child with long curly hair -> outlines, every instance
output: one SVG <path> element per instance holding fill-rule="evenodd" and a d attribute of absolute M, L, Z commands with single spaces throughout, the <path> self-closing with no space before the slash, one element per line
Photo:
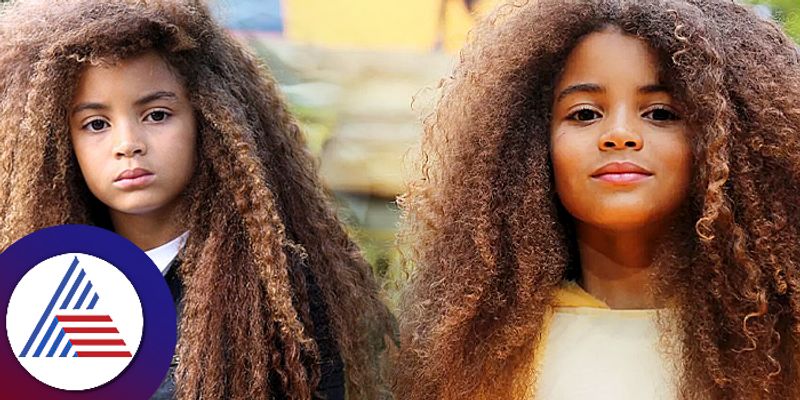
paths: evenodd
<path fill-rule="evenodd" d="M 179 338 L 174 367 L 154 398 L 207 399 L 328 398 L 374 399 L 384 396 L 377 366 L 384 336 L 390 332 L 389 319 L 368 265 L 335 216 L 335 209 L 323 191 L 300 132 L 270 74 L 214 21 L 202 1 L 82 0 L 54 1 L 17 1 L 3 7 L 0 19 L 0 138 L 3 150 L 0 154 L 0 250 L 32 231 L 55 224 L 93 224 L 114 230 L 148 252 L 167 277 L 179 309 Z"/>
<path fill-rule="evenodd" d="M 401 344 L 395 384 L 397 399 L 800 399 L 800 66 L 797 46 L 776 26 L 731 0 L 538 0 L 504 5 L 475 30 L 426 125 L 422 141 L 422 175 L 401 199 L 405 218 L 400 241 L 410 247 L 411 274 L 400 317 Z"/>

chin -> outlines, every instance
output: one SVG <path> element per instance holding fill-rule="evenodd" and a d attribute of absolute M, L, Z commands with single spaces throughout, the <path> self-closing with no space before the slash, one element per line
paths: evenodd
<path fill-rule="evenodd" d="M 618 212 L 614 213 L 616 218 L 605 218 L 585 221 L 589 224 L 609 231 L 618 232 L 630 232 L 641 231 L 644 229 L 651 228 L 661 224 L 663 220 L 663 217 L 650 214 L 643 215 L 633 211 L 626 212 Z"/>
<path fill-rule="evenodd" d="M 109 208 L 117 212 L 130 215 L 144 215 L 159 209 L 164 206 L 161 202 L 153 201 L 143 201 L 139 202 L 128 202 L 113 204 L 108 204 Z"/>

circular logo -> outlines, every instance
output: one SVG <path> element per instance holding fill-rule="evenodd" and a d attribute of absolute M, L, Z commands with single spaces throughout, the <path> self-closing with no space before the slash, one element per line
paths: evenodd
<path fill-rule="evenodd" d="M 9 341 L 0 341 L 0 375 L 11 384 L 4 385 L 4 398 L 71 399 L 148 399 L 159 386 L 167 372 L 174 352 L 176 340 L 176 317 L 173 299 L 163 276 L 147 255 L 129 241 L 107 230 L 83 225 L 65 225 L 40 230 L 21 239 L 0 254 L 0 305 L 5 306 L 6 317 L 0 321 Z"/>
<path fill-rule="evenodd" d="M 66 390 L 86 390 L 105 384 L 120 374 L 133 359 L 141 341 L 143 320 L 140 300 L 134 288 L 121 272 L 108 262 L 88 254 L 68 253 L 47 259 L 28 271 L 16 287 L 9 302 L 6 323 L 10 344 L 18 360 L 27 371 L 40 381 L 53 387 Z"/>

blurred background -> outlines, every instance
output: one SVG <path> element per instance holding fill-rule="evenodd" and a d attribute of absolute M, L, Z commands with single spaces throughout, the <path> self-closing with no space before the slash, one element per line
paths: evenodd
<path fill-rule="evenodd" d="M 401 172 L 420 131 L 420 106 L 411 104 L 414 96 L 431 98 L 438 81 L 450 72 L 458 50 L 478 17 L 489 12 L 500 0 L 333 0 L 211 0 L 212 7 L 223 24 L 265 61 L 277 79 L 294 113 L 302 123 L 310 148 L 319 159 L 320 173 L 325 185 L 334 195 L 340 207 L 340 213 L 393 302 L 396 296 L 393 283 L 398 276 L 399 254 L 393 244 L 399 215 L 394 199 L 403 191 L 404 181 L 410 176 Z"/>
<path fill-rule="evenodd" d="M 412 109 L 412 98 L 425 98 L 450 71 L 470 29 L 479 18 L 489 13 L 501 0 L 211 0 L 212 7 L 222 23 L 267 63 L 278 80 L 295 114 L 301 121 L 311 149 L 319 157 L 320 171 L 325 185 L 336 197 L 343 217 L 393 301 L 396 295 L 391 284 L 398 276 L 399 253 L 393 243 L 399 215 L 394 198 L 404 190 L 404 179 L 408 178 L 409 151 L 416 142 L 421 129 L 420 108 L 416 103 Z M 747 2 L 761 17 L 777 19 L 796 40 L 800 39 L 800 0 L 753 0 Z"/>

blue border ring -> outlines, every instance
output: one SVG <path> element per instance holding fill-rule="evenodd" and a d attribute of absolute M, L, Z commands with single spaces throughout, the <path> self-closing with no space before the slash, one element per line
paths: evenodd
<path fill-rule="evenodd" d="M 78 400 L 101 399 L 141 400 L 150 398 L 163 380 L 170 366 L 177 340 L 175 306 L 167 283 L 151 259 L 140 249 L 123 237 L 104 229 L 83 225 L 60 225 L 39 230 L 20 239 L 0 254 L 0 303 L 4 312 L 0 325 L 4 337 L 0 342 L 0 387 L 4 398 L 16 399 L 21 398 Z M 17 284 L 27 272 L 42 261 L 66 253 L 84 253 L 103 259 L 118 268 L 133 285 L 141 302 L 144 325 L 142 338 L 138 351 L 129 365 L 121 374 L 105 385 L 85 391 L 66 391 L 47 386 L 29 374 L 18 361 L 7 339 L 6 318 L 10 298 Z"/>

